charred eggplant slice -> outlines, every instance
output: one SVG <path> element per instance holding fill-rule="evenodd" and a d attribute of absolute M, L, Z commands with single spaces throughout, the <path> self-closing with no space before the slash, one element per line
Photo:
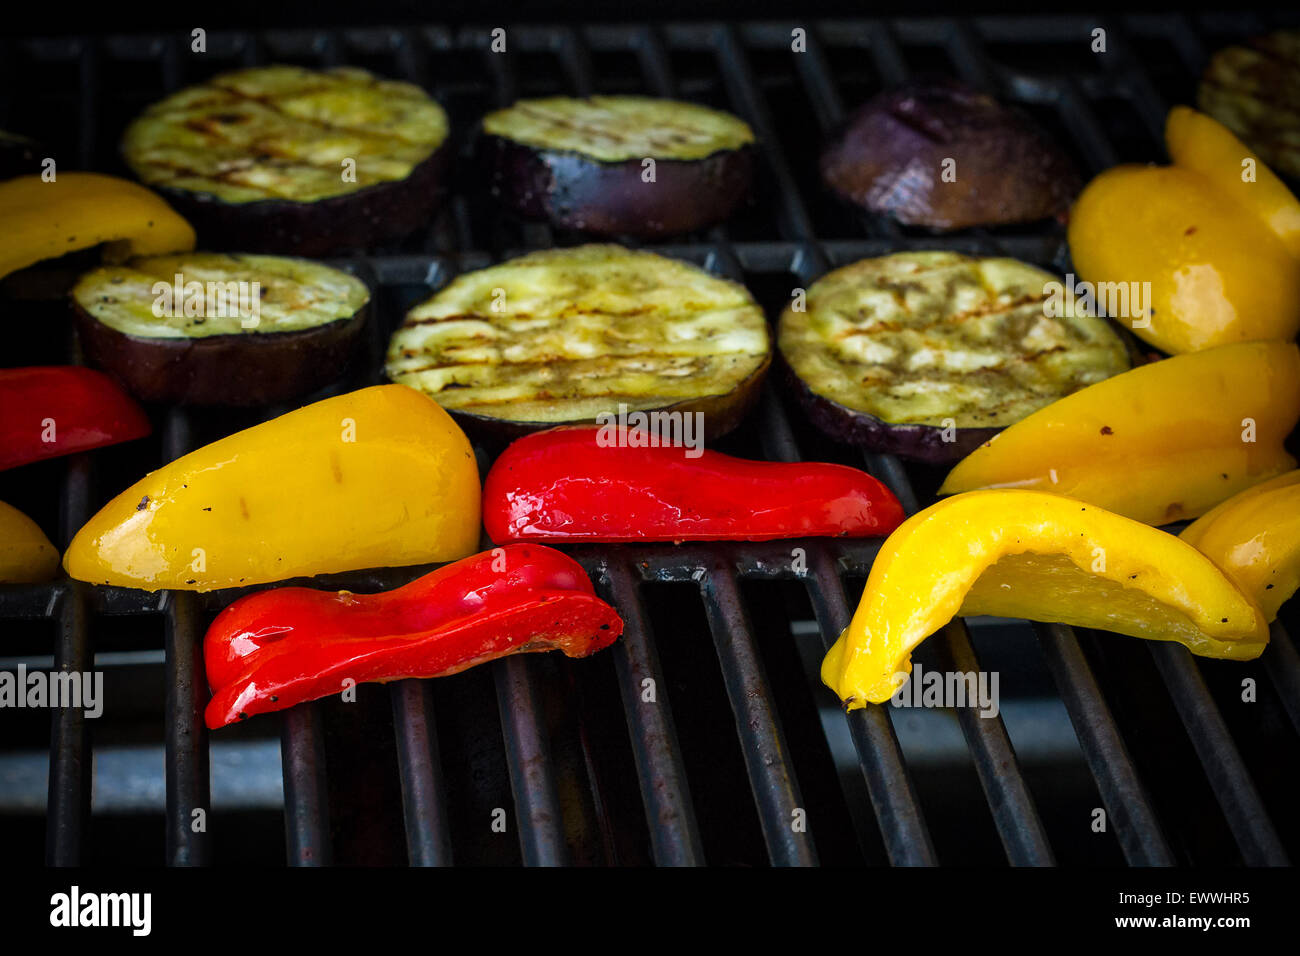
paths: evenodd
<path fill-rule="evenodd" d="M 201 405 L 260 406 L 293 399 L 335 380 L 343 372 L 366 319 L 370 295 L 367 285 L 352 275 L 314 261 L 262 255 L 197 253 L 143 258 L 86 272 L 71 293 L 81 343 L 89 360 L 118 378 L 131 393 L 146 401 Z"/>
<path fill-rule="evenodd" d="M 1197 93 L 1199 107 L 1233 131 L 1275 171 L 1293 177 L 1300 177 L 1300 31 L 1281 31 L 1253 39 L 1248 45 L 1229 46 L 1213 54 Z"/>
<path fill-rule="evenodd" d="M 390 341 L 386 370 L 390 379 L 422 391 L 484 437 L 509 438 L 540 428 L 593 421 L 598 414 L 657 410 L 703 414 L 704 434 L 711 439 L 733 428 L 753 404 L 770 358 L 770 341 L 764 314 L 744 287 L 679 261 L 610 244 L 539 251 L 460 277 L 411 311 Z"/>
<path fill-rule="evenodd" d="M 440 106 L 413 84 L 379 79 L 355 67 L 318 71 L 288 66 L 266 66 L 227 73 L 182 90 L 149 107 L 124 133 L 123 154 L 132 171 L 146 184 L 160 191 L 196 228 L 204 247 L 315 256 L 347 248 L 363 248 L 405 235 L 427 222 L 442 195 L 449 154 L 447 116 Z"/>
<path fill-rule="evenodd" d="M 874 97 L 857 112 L 839 137 L 824 151 L 821 161 L 822 178 L 835 193 L 872 213 L 889 216 L 905 224 L 943 230 L 1033 222 L 1062 213 L 1080 187 L 1079 176 L 1068 156 L 1027 116 L 983 94 L 951 81 L 934 81 L 891 90 Z"/>
<path fill-rule="evenodd" d="M 1130 367 L 1126 347 L 1108 323 L 1076 303 L 1058 309 L 1049 307 L 1051 274 L 1013 259 L 974 258 L 948 252 L 908 252 L 859 261 L 823 276 L 807 290 L 805 308 L 787 307 L 779 322 L 778 346 L 798 394 L 814 424 L 835 439 L 918 460 L 937 463 L 959 459 L 1000 430 L 1054 400 Z"/>
<path fill-rule="evenodd" d="M 495 195 L 519 215 L 598 235 L 649 238 L 695 231 L 726 219 L 749 194 L 753 178 L 753 133 L 746 123 L 730 114 L 687 102 L 636 96 L 599 96 L 588 98 L 557 97 L 522 101 L 484 117 L 481 146 Z"/>

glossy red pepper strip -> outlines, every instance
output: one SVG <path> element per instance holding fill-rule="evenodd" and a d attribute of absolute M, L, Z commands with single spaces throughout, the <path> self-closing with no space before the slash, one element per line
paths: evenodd
<path fill-rule="evenodd" d="M 151 433 L 151 426 L 142 409 L 105 374 L 80 366 L 40 366 L 0 369 L 0 471 L 47 458 L 60 456 L 139 438 Z"/>
<path fill-rule="evenodd" d="M 348 678 L 357 683 L 446 676 L 509 654 L 559 649 L 568 657 L 585 657 L 612 643 L 623 631 L 617 611 L 597 597 L 583 568 L 563 553 L 538 545 L 513 545 L 481 553 L 443 567 L 396 590 L 374 594 L 322 591 L 298 587 L 267 590 L 241 598 L 216 617 L 205 638 L 204 653 L 207 677 L 213 696 L 204 713 L 207 726 L 214 729 L 251 716 L 341 692 Z"/>
<path fill-rule="evenodd" d="M 648 435 L 621 429 L 613 440 L 607 427 L 583 426 L 539 432 L 517 440 L 499 457 L 486 478 L 483 500 L 485 526 L 492 540 L 561 540 L 603 542 L 722 540 L 762 540 L 807 536 L 871 536 L 888 534 L 903 520 L 903 509 L 890 491 L 873 477 L 850 467 L 821 463 L 779 463 L 744 460 L 706 449 L 692 459 L 681 446 L 632 447 Z"/>

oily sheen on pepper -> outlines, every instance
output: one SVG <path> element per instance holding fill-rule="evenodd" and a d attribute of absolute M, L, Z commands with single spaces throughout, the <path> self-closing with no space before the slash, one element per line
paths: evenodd
<path fill-rule="evenodd" d="M 264 591 L 239 599 L 215 619 L 204 641 L 205 668 L 213 697 L 206 708 L 205 720 L 210 729 L 336 693 L 357 683 L 446 676 L 510 654 L 558 649 L 570 657 L 585 657 L 611 644 L 623 631 L 617 611 L 597 597 L 583 568 L 564 554 L 544 546 L 523 544 L 498 548 L 449 564 L 394 590 L 369 595 L 291 587 Z"/>
<path fill-rule="evenodd" d="M 764 540 L 808 536 L 864 537 L 887 534 L 903 520 L 902 507 L 889 490 L 868 474 L 845 466 L 821 463 L 784 463 L 744 460 L 707 449 L 658 444 L 650 432 L 606 425 L 554 429 L 519 438 L 500 456 L 487 477 L 484 490 L 484 524 L 492 540 L 566 540 L 596 542 L 735 540 Z"/>

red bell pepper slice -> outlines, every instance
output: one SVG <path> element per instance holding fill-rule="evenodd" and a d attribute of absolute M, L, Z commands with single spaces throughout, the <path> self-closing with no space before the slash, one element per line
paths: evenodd
<path fill-rule="evenodd" d="M 494 464 L 487 477 L 483 495 L 484 523 L 492 540 L 557 540 L 602 542 L 728 540 L 756 541 L 803 536 L 871 536 L 889 534 L 903 519 L 903 509 L 892 493 L 876 479 L 854 468 L 827 463 L 784 463 L 743 460 L 703 448 L 693 459 L 679 446 L 648 444 L 649 435 L 621 428 L 612 440 L 607 427 L 579 426 L 538 432 L 513 442 Z"/>
<path fill-rule="evenodd" d="M 135 439 L 150 434 L 151 425 L 143 410 L 104 373 L 78 366 L 38 366 L 0 369 L 0 470 Z"/>
<path fill-rule="evenodd" d="M 341 692 L 348 678 L 357 683 L 446 676 L 509 654 L 559 649 L 568 657 L 585 657 L 611 644 L 622 632 L 622 622 L 614 608 L 595 596 L 590 580 L 577 562 L 556 550 L 536 545 L 513 545 L 481 553 L 445 566 L 402 587 L 373 595 L 323 591 L 299 587 L 272 589 L 241 598 L 217 616 L 204 638 L 204 656 L 208 682 L 213 694 L 204 714 L 207 726 L 214 729 L 252 716 Z"/>

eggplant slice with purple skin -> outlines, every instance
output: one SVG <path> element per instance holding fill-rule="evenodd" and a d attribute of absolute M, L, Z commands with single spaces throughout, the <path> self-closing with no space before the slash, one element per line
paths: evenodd
<path fill-rule="evenodd" d="M 122 150 L 127 164 L 142 182 L 161 193 L 196 229 L 204 248 L 319 256 L 345 249 L 366 249 L 385 241 L 399 239 L 427 223 L 443 197 L 450 158 L 447 114 L 425 92 L 410 83 L 378 79 L 362 69 L 342 68 L 319 71 L 290 66 L 266 66 L 225 73 L 177 92 L 146 109 L 125 131 Z"/>
<path fill-rule="evenodd" d="M 951 81 L 934 81 L 906 86 L 880 94 L 865 104 L 824 152 L 821 159 L 822 178 L 835 193 L 872 213 L 889 216 L 904 224 L 944 231 L 1032 222 L 1062 214 L 1080 188 L 1080 178 L 1070 158 L 1030 118 L 988 96 Z"/>
<path fill-rule="evenodd" d="M 416 388 L 443 406 L 468 432 L 490 441 L 509 440 L 528 432 L 566 424 L 591 423 L 602 413 L 637 412 L 701 413 L 704 437 L 712 439 L 734 428 L 756 401 L 772 348 L 764 313 L 744 287 L 678 260 L 614 245 L 594 244 L 536 252 L 461 276 L 410 311 L 390 341 L 385 369 L 390 380 Z"/>
<path fill-rule="evenodd" d="M 264 406 L 300 397 L 337 379 L 346 367 L 366 321 L 370 297 L 366 284 L 352 275 L 314 261 L 284 257 L 195 253 L 134 259 L 121 266 L 104 266 L 84 274 L 71 293 L 81 346 L 90 362 L 112 374 L 134 395 L 145 401 L 214 406 Z"/>
<path fill-rule="evenodd" d="M 1052 274 L 1013 259 L 973 257 L 938 251 L 901 253 L 859 261 L 823 276 L 785 310 L 779 322 L 778 343 L 787 375 L 813 423 L 836 440 L 916 460 L 939 463 L 960 459 L 1000 430 L 1055 400 L 1129 368 L 1128 350 L 1115 330 L 1078 303 L 1056 297 L 1062 308 L 1050 308 Z"/>
<path fill-rule="evenodd" d="M 597 96 L 589 98 L 559 97 L 521 101 L 484 117 L 480 148 L 495 196 L 520 216 L 602 236 L 628 236 L 649 239 L 695 231 L 725 220 L 749 196 L 754 174 L 754 136 L 749 126 L 734 115 L 686 102 L 638 96 Z"/>

